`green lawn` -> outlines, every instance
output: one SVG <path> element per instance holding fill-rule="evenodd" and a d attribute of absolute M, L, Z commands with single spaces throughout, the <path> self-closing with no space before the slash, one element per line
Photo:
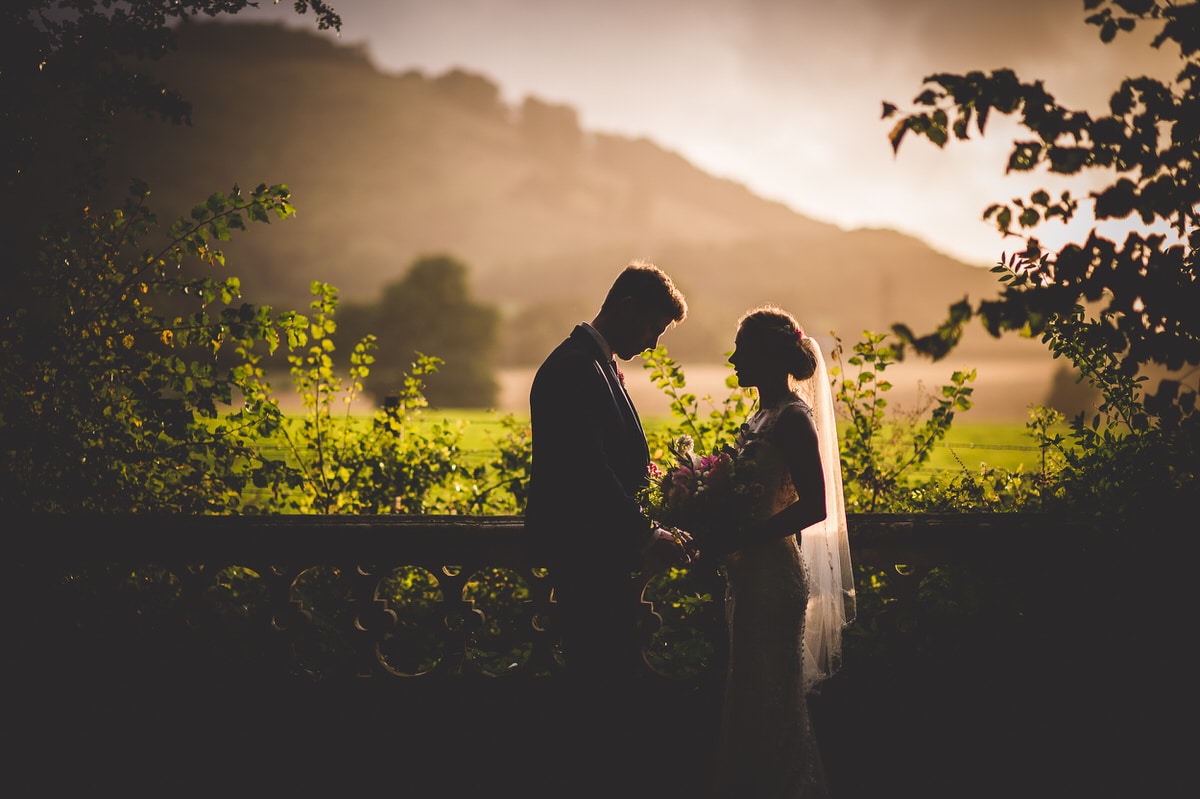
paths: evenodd
<path fill-rule="evenodd" d="M 930 461 L 921 471 L 961 470 L 978 471 L 981 464 L 1000 469 L 1034 471 L 1038 469 L 1041 454 L 1033 438 L 1027 432 L 1024 423 L 1012 422 L 975 422 L 959 420 L 953 423 L 947 436 L 939 445 Z M 464 449 L 490 449 L 494 437 L 504 434 L 499 422 L 503 415 L 493 411 L 444 409 L 422 411 L 424 423 L 446 420 L 464 420 L 469 423 L 465 434 Z M 645 421 L 647 428 L 668 424 L 670 419 L 650 418 Z M 1068 428 L 1064 424 L 1058 432 L 1065 433 Z M 527 417 L 517 417 L 527 423 Z"/>
<path fill-rule="evenodd" d="M 946 437 L 937 448 L 932 458 L 923 471 L 958 470 L 965 468 L 970 471 L 977 471 L 982 464 L 1005 470 L 1038 471 L 1041 454 L 1036 442 L 1028 433 L 1023 423 L 1004 423 L 956 421 L 952 425 Z M 1069 428 L 1065 425 L 1056 432 L 1065 434 Z"/>

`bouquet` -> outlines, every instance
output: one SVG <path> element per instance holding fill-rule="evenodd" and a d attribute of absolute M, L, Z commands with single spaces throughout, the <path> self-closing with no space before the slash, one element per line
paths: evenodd
<path fill-rule="evenodd" d="M 651 460 L 649 467 L 649 483 L 638 496 L 652 522 L 677 534 L 682 530 L 691 534 L 694 546 L 701 550 L 731 551 L 735 549 L 738 533 L 753 520 L 764 493 L 763 486 L 754 480 L 754 463 L 739 450 L 729 446 L 717 447 L 712 454 L 702 456 L 695 453 L 693 438 L 682 434 L 667 447 L 675 461 L 664 470 Z"/>

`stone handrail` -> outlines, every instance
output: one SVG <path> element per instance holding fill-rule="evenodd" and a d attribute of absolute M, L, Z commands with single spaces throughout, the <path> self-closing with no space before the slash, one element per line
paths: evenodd
<path fill-rule="evenodd" d="M 222 516 L 160 517 L 135 515 L 118 517 L 43 517 L 20 520 L 9 535 L 28 585 L 24 601 L 42 602 L 53 584 L 54 616 L 79 618 L 78 630 L 86 630 L 90 618 L 117 625 L 122 634 L 173 637 L 171 627 L 209 630 L 215 625 L 237 626 L 241 648 L 261 645 L 279 672 L 319 679 L 334 677 L 523 677 L 552 675 L 558 671 L 551 632 L 553 576 L 525 546 L 523 518 L 490 516 Z M 890 613 L 907 611 L 929 569 L 957 562 L 988 573 L 1050 568 L 1087 548 L 1087 528 L 1081 521 L 1025 514 L 857 514 L 849 517 L 852 558 L 859 572 L 882 574 L 890 586 Z M 714 568 L 699 568 L 684 589 L 712 596 L 710 610 L 676 622 L 689 627 L 719 661 L 722 644 L 721 581 Z M 342 585 L 324 595 L 344 598 L 343 607 L 308 607 L 303 577 L 318 567 Z M 653 582 L 643 603 L 644 643 L 649 651 L 662 628 L 666 599 L 656 597 Z M 528 593 L 499 611 L 483 607 L 491 577 Z M 385 580 L 402 573 L 410 584 L 417 574 L 415 613 L 404 613 L 400 592 L 384 590 Z M 305 663 L 304 649 L 340 648 L 348 650 L 334 671 Z M 99 588 L 73 599 L 71 585 L 101 567 L 115 569 Z M 1036 564 L 1014 560 L 1035 539 L 1041 554 Z M 661 662 L 673 660 L 667 652 L 650 671 L 676 677 Z M 119 610 L 97 615 L 93 604 L 108 601 Z M 496 663 L 512 651 L 521 659 Z"/>
<path fill-rule="evenodd" d="M 555 748 L 570 744 L 572 722 L 562 719 L 552 632 L 552 576 L 525 547 L 521 517 L 155 517 L 125 516 L 7 518 L 6 634 L 11 729 L 19 732 L 9 749 L 18 793 L 44 795 L 174 784 L 275 795 L 335 795 L 370 784 L 408 795 L 586 796 L 587 775 L 553 774 Z M 1025 787 L 1045 778 L 1037 760 L 1010 755 L 1019 729 L 1022 751 L 1063 751 L 1064 740 L 1091 754 L 1095 743 L 1085 713 L 1103 682 L 1086 670 L 1107 651 L 1097 630 L 1111 620 L 1082 586 L 1115 584 L 1111 573 L 1096 569 L 1098 543 L 1085 521 L 1027 514 L 851 515 L 851 554 L 858 572 L 859 619 L 847 630 L 844 668 L 811 702 L 834 795 L 845 797 L 889 795 L 960 796 L 1000 780 Z M 648 678 L 637 735 L 661 750 L 658 769 L 632 776 L 631 797 L 706 796 L 722 692 L 721 577 L 705 568 L 685 588 L 713 599 L 686 617 L 651 582 L 643 608 Z M 494 608 L 474 576 L 496 576 L 528 592 Z"/>

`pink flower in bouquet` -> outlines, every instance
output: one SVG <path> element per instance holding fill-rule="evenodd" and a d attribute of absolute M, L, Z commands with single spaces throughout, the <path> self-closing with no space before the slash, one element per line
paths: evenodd
<path fill-rule="evenodd" d="M 695 453 L 693 439 L 683 434 L 668 447 L 676 462 L 664 470 L 652 462 L 649 467 L 649 486 L 642 492 L 641 499 L 651 519 L 664 528 L 686 530 L 700 547 L 704 546 L 703 538 L 719 534 L 731 535 L 753 518 L 756 503 L 762 494 L 762 487 L 753 481 L 753 462 L 740 456 L 738 451 L 730 447 L 718 448 L 713 454 L 702 456 Z"/>

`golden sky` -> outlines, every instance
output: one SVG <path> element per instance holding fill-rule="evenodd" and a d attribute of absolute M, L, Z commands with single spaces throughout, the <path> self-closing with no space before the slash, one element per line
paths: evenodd
<path fill-rule="evenodd" d="M 1169 75 L 1181 65 L 1177 52 L 1157 53 L 1138 33 L 1104 46 L 1095 27 L 1084 24 L 1083 0 L 507 0 L 331 0 L 343 19 L 342 42 L 363 44 L 378 67 L 388 73 L 416 69 L 431 75 L 457 67 L 488 76 L 514 106 L 530 95 L 577 109 L 584 130 L 646 137 L 713 174 L 735 180 L 810 217 L 846 228 L 885 227 L 904 231 L 965 262 L 986 266 L 1016 248 L 980 219 L 985 206 L 1042 188 L 1086 194 L 1087 184 L 1054 182 L 1043 176 L 1005 178 L 1003 172 L 1015 128 L 996 117 L 986 139 L 939 150 L 924 140 L 909 139 L 894 158 L 887 136 L 892 123 L 879 117 L 885 99 L 905 107 L 930 73 L 1013 68 L 1024 81 L 1043 80 L 1048 91 L 1070 106 L 1101 112 L 1122 77 L 1135 74 Z M 287 2 L 238 16 L 314 28 L 312 16 L 295 16 Z M 1091 225 L 1085 219 L 1071 231 L 1056 222 L 1040 233 L 1045 244 L 1080 238 Z"/>

